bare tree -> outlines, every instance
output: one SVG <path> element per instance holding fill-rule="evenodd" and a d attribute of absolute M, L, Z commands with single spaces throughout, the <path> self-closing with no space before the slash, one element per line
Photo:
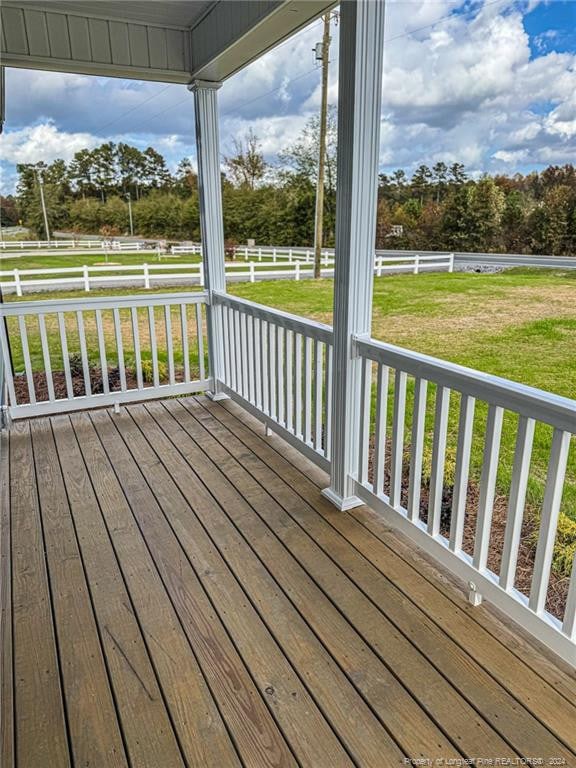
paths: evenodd
<path fill-rule="evenodd" d="M 227 174 L 234 185 L 240 187 L 246 187 L 253 190 L 264 177 L 267 167 L 261 148 L 260 141 L 251 128 L 245 135 L 243 140 L 234 139 L 234 154 L 224 160 Z"/>

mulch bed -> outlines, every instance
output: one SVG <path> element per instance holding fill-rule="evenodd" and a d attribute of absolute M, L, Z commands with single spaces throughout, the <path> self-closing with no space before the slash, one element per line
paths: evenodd
<path fill-rule="evenodd" d="M 49 400 L 46 374 L 42 372 L 33 373 L 34 390 L 38 402 Z M 14 385 L 18 404 L 29 404 L 29 398 L 28 384 L 26 375 L 14 376 Z M 65 375 L 63 371 L 53 371 L 52 376 L 54 391 L 56 399 L 68 397 Z M 103 393 L 103 380 L 101 370 L 97 368 L 90 368 L 90 382 L 93 395 Z M 86 394 L 83 374 L 72 371 L 71 374 L 73 393 L 76 398 Z M 109 389 L 112 392 L 121 390 L 119 369 L 111 366 L 108 370 Z M 126 383 L 128 389 L 137 389 L 136 377 L 130 369 L 126 369 Z"/>
<path fill-rule="evenodd" d="M 536 551 L 534 543 L 538 525 L 534 515 L 527 509 L 523 523 L 515 579 L 515 587 L 525 595 L 529 595 Z M 499 573 L 503 547 L 507 515 L 508 499 L 502 495 L 495 495 L 488 558 L 488 567 L 495 575 Z M 479 484 L 470 479 L 468 487 L 462 549 L 468 554 L 472 556 L 476 534 L 476 520 L 479 498 Z M 560 619 L 563 617 L 568 593 L 569 579 L 551 572 L 546 605 L 548 612 Z M 442 499 L 440 533 L 445 536 L 449 537 L 453 492 L 453 486 L 444 486 Z M 401 499 L 401 505 L 407 508 L 409 480 L 409 453 L 404 454 Z M 428 481 L 423 481 L 421 486 L 420 509 L 420 520 L 427 522 L 430 490 Z M 391 445 L 387 445 L 384 472 L 384 491 L 388 491 L 390 480 L 390 453 Z M 373 481 L 374 447 L 373 441 L 370 446 L 369 465 L 369 482 Z"/>

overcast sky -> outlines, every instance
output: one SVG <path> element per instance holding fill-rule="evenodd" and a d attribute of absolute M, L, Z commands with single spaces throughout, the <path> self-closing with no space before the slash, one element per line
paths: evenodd
<path fill-rule="evenodd" d="M 509 173 L 576 161 L 576 0 L 480 0 L 388 0 L 387 9 L 380 162 L 383 171 L 403 166 L 409 172 L 421 163 L 462 162 L 473 173 L 500 171 Z M 184 155 L 194 159 L 193 96 L 182 86 L 12 69 L 7 70 L 7 122 L 0 146 L 3 194 L 13 191 L 16 163 L 71 159 L 75 151 L 111 140 L 128 142 L 142 148 L 151 145 L 164 154 L 172 169 Z M 317 21 L 227 81 L 220 92 L 221 140 L 223 154 L 231 151 L 233 138 L 242 136 L 252 126 L 269 160 L 294 140 L 309 117 L 318 113 L 320 92 L 320 71 L 315 65 L 312 47 L 321 37 L 321 21 Z M 338 82 L 338 31 L 335 27 L 331 49 L 329 102 L 336 105 Z"/>

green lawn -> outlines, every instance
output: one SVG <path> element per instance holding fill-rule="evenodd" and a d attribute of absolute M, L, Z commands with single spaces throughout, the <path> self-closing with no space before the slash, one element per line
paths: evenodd
<path fill-rule="evenodd" d="M 576 272 L 517 269 L 494 275 L 455 273 L 389 276 L 375 279 L 373 310 L 373 338 L 388 342 L 576 399 Z M 330 279 L 229 284 L 230 293 L 264 304 L 331 324 L 333 283 Z M 576 546 L 576 449 L 572 446 L 562 507 L 569 553 L 557 553 L 557 568 L 566 572 L 570 554 Z M 536 432 L 529 488 L 529 505 L 537 515 L 542 498 L 551 436 L 551 429 L 539 427 Z M 506 496 L 509 487 L 517 419 L 507 415 L 505 419 L 498 479 L 498 491 Z M 479 402 L 476 417 L 476 437 L 473 444 L 472 478 L 479 479 L 482 460 L 482 438 L 487 408 Z M 450 415 L 446 477 L 448 483 L 453 476 L 458 414 L 458 396 L 453 394 Z M 434 390 L 431 386 L 428 396 L 427 433 L 425 472 L 429 471 L 433 420 Z M 406 442 L 410 439 L 411 387 L 409 393 Z M 34 298 L 61 298 L 70 293 L 34 294 Z M 13 350 L 16 366 L 21 365 L 21 352 L 15 344 Z M 39 344 L 34 344 L 34 354 L 40 356 Z M 135 293 L 134 289 L 107 293 Z M 41 356 L 34 361 L 41 366 Z"/>

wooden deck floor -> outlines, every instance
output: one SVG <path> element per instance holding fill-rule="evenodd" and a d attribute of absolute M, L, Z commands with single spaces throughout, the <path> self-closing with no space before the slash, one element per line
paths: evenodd
<path fill-rule="evenodd" d="M 430 566 L 393 534 L 365 507 L 339 514 L 319 495 L 326 476 L 276 437 L 264 438 L 261 426 L 234 404 L 194 398 L 126 407 L 118 416 L 104 410 L 14 424 L 1 474 L 2 722 L 0 762 L 3 768 L 120 767 L 134 768 L 308 766 L 315 768 L 402 765 L 405 758 L 553 758 L 560 765 L 576 766 L 576 686 L 574 678 L 506 630 L 484 607 L 472 609 L 449 582 L 437 579 Z"/>

